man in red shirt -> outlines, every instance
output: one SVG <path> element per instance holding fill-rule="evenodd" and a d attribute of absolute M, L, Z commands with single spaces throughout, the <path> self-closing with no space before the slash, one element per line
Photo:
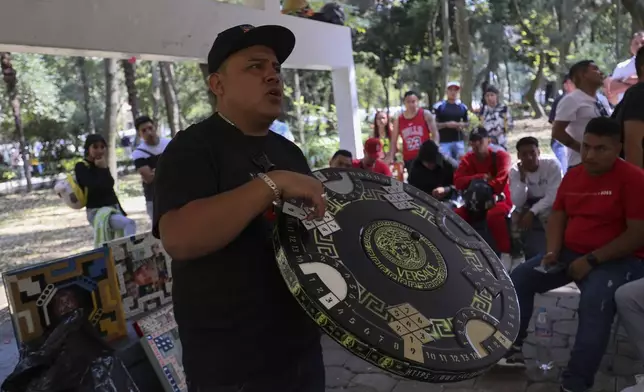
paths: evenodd
<path fill-rule="evenodd" d="M 368 138 L 364 145 L 364 156 L 362 159 L 353 161 L 353 167 L 381 174 L 388 176 L 392 175 L 390 168 L 382 159 L 384 157 L 382 141 L 378 138 Z"/>
<path fill-rule="evenodd" d="M 501 253 L 510 253 L 510 236 L 506 219 L 512 208 L 508 181 L 511 164 L 510 154 L 502 150 L 494 151 L 489 147 L 490 142 L 487 131 L 481 127 L 473 130 L 470 135 L 470 143 L 472 150 L 463 157 L 454 175 L 454 185 L 457 190 L 464 191 L 469 187 L 472 181 L 478 179 L 485 180 L 492 189 L 495 196 L 503 195 L 500 201 L 494 204 L 486 213 L 486 219 L 489 230 L 496 243 L 497 251 Z M 471 219 L 467 206 L 456 208 L 455 212 L 469 223 Z"/>
<path fill-rule="evenodd" d="M 592 388 L 595 374 L 599 367 L 608 342 L 616 309 L 614 294 L 621 285 L 644 276 L 644 211 L 641 198 L 644 193 L 644 170 L 618 158 L 622 147 L 620 125 L 612 119 L 599 117 L 591 120 L 585 128 L 581 149 L 582 165 L 569 169 L 560 186 L 548 221 L 546 253 L 526 261 L 510 274 L 517 292 L 521 314 L 520 333 L 510 352 L 499 364 L 525 367 L 521 349 L 532 314 L 534 295 L 554 289 L 574 281 L 581 290 L 578 312 L 579 324 L 569 363 L 562 375 L 561 391 L 583 392 Z"/>
<path fill-rule="evenodd" d="M 419 95 L 413 91 L 409 91 L 404 94 L 403 102 L 405 109 L 400 115 L 394 118 L 393 127 L 393 131 L 391 136 L 390 147 L 388 162 L 393 162 L 397 151 L 398 141 L 399 135 L 402 139 L 402 144 L 403 148 L 402 153 L 405 168 L 409 171 L 413 162 L 416 158 L 422 144 L 427 140 L 432 139 L 438 144 L 439 140 L 438 132 L 434 117 L 430 111 L 419 107 Z"/>

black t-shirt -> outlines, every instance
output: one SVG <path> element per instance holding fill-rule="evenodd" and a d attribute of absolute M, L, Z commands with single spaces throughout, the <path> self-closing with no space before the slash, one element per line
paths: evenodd
<path fill-rule="evenodd" d="M 261 214 L 247 226 L 238 237 L 221 250 L 198 259 L 172 262 L 174 310 L 184 351 L 183 361 L 187 376 L 197 385 L 217 385 L 236 384 L 261 372 L 270 372 L 295 359 L 298 352 L 319 343 L 320 331 L 298 305 L 282 279 L 275 260 L 271 236 L 273 224 Z M 154 221 L 153 232 L 158 237 L 158 223 L 161 216 L 168 211 L 179 208 L 192 201 L 232 190 L 250 181 L 253 175 L 265 171 L 254 162 L 263 152 L 277 170 L 287 170 L 309 174 L 310 170 L 304 156 L 297 146 L 283 137 L 272 132 L 262 137 L 246 136 L 217 115 L 181 131 L 169 144 L 158 162 L 155 177 Z M 213 222 L 214 226 L 227 222 Z"/>
<path fill-rule="evenodd" d="M 92 162 L 86 160 L 83 162 L 78 162 L 75 166 L 74 170 L 77 182 L 80 187 L 87 189 L 87 201 L 86 208 L 99 208 L 109 206 L 120 205 L 114 189 L 115 182 L 108 168 L 104 168 L 98 167 Z"/>
<path fill-rule="evenodd" d="M 408 183 L 426 193 L 431 195 L 433 190 L 439 187 L 451 187 L 453 184 L 453 176 L 456 169 L 446 160 L 441 160 L 441 163 L 431 170 L 424 166 L 420 160 L 416 159 L 413 163 L 409 174 Z"/>
<path fill-rule="evenodd" d="M 642 104 L 644 101 L 644 82 L 639 82 L 628 89 L 625 93 L 622 99 L 615 109 L 612 117 L 618 121 L 622 130 L 622 141 L 624 141 L 625 123 L 627 121 L 644 121 L 644 112 Z M 621 157 L 624 158 L 624 150 L 622 150 Z M 643 148 L 644 146 L 644 140 L 643 142 Z"/>
<path fill-rule="evenodd" d="M 444 101 L 435 109 L 436 121 L 438 123 L 444 123 L 453 121 L 456 122 L 468 122 L 468 110 L 466 105 L 460 102 L 458 103 L 452 103 Z M 461 130 L 454 128 L 439 128 L 440 143 L 446 142 L 445 143 L 464 140 L 464 136 Z"/>

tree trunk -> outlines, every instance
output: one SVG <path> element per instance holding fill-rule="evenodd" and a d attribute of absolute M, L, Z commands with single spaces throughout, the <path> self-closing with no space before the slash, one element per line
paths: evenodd
<path fill-rule="evenodd" d="M 450 35 L 451 31 L 449 15 L 449 0 L 442 0 L 442 30 L 443 34 L 442 55 L 442 61 L 441 80 L 440 91 L 445 92 L 448 81 L 449 75 L 450 58 L 449 60 L 451 39 Z M 439 94 L 439 100 L 442 95 Z"/>
<path fill-rule="evenodd" d="M 633 32 L 643 30 L 644 28 L 644 0 L 622 0 L 622 4 L 631 16 L 632 20 L 632 26 Z"/>
<path fill-rule="evenodd" d="M 173 82 L 171 69 L 170 66 L 171 64 L 167 62 L 160 62 L 159 65 L 160 69 L 162 89 L 165 102 L 168 121 L 171 131 L 171 135 L 173 138 L 180 129 L 180 113 L 176 94 L 175 90 L 172 86 Z"/>
<path fill-rule="evenodd" d="M 118 66 L 117 59 L 104 59 L 105 73 L 105 88 L 106 92 L 105 99 L 105 127 L 104 134 L 107 144 L 107 158 L 108 166 L 116 182 L 118 179 L 118 169 L 117 164 L 116 149 L 118 134 L 118 121 L 119 99 L 117 72 L 118 72 Z"/>
<path fill-rule="evenodd" d="M 130 62 L 129 60 L 122 60 L 121 64 L 124 74 L 125 83 L 127 90 L 128 98 L 128 102 L 131 108 L 132 117 L 134 122 L 141 114 L 139 109 L 138 98 L 137 90 L 135 83 L 135 64 Z"/>
<path fill-rule="evenodd" d="M 546 62 L 546 57 L 545 53 L 541 52 L 538 57 L 538 68 L 534 78 L 531 83 L 529 89 L 526 93 L 525 100 L 530 104 L 532 108 L 535 113 L 534 118 L 536 119 L 544 117 L 545 113 L 543 108 L 541 104 L 535 97 L 536 92 L 540 85 L 543 78 L 544 70 Z"/>
<path fill-rule="evenodd" d="M 208 96 L 213 112 L 217 112 L 217 101 L 216 97 L 212 91 L 210 89 L 208 82 L 208 78 L 210 74 L 208 70 L 208 66 L 209 65 L 201 63 L 203 64 L 199 64 L 206 86 L 206 88 L 208 92 Z"/>
<path fill-rule="evenodd" d="M 31 192 L 33 188 L 31 180 L 31 164 L 20 111 L 20 98 L 17 86 L 18 81 L 16 72 L 12 66 L 10 53 L 2 52 L 0 55 L 0 65 L 12 109 L 13 116 L 20 147 L 20 152 L 23 162 L 23 166 L 26 182 L 26 191 Z"/>
<path fill-rule="evenodd" d="M 509 65 L 507 58 L 507 57 L 504 60 L 505 73 L 508 91 L 508 98 L 507 102 L 510 103 L 512 102 L 512 87 L 510 74 Z"/>
<path fill-rule="evenodd" d="M 85 126 L 87 133 L 94 134 L 96 130 L 94 119 L 91 110 L 91 104 L 90 83 L 87 76 L 86 65 L 86 61 L 84 57 L 77 57 L 76 60 L 77 67 L 80 75 L 81 82 L 81 86 L 83 97 L 83 106 L 85 114 L 86 120 Z"/>
<path fill-rule="evenodd" d="M 305 121 L 303 117 L 302 109 L 302 105 L 304 104 L 300 82 L 300 77 L 298 69 L 293 69 L 293 98 L 295 109 L 296 120 L 299 136 L 300 146 L 305 156 L 307 156 L 308 149 L 306 143 L 306 138 Z"/>
<path fill-rule="evenodd" d="M 454 0 L 456 11 L 456 32 L 461 62 L 461 99 L 469 108 L 472 103 L 473 78 L 474 80 L 472 53 L 470 41 L 469 16 L 469 12 L 466 6 L 466 0 Z"/>
<path fill-rule="evenodd" d="M 152 62 L 151 67 L 151 81 L 152 93 L 153 119 L 157 122 L 160 118 L 160 113 L 161 91 L 161 80 L 159 68 L 156 62 Z"/>
<path fill-rule="evenodd" d="M 385 106 L 388 119 L 389 118 L 391 118 L 390 111 L 389 107 L 390 107 L 389 87 L 388 78 L 382 77 L 381 78 L 381 82 L 384 90 L 385 96 Z"/>

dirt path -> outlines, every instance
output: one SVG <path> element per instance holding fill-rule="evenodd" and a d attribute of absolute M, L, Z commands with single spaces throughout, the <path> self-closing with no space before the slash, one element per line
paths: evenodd
<path fill-rule="evenodd" d="M 80 211 L 69 209 L 49 189 L 25 194 L 19 194 L 0 196 L 0 272 L 20 266 L 47 261 L 92 249 L 93 245 L 93 235 L 86 219 L 84 210 Z M 138 232 L 150 231 L 150 223 L 146 213 L 138 176 L 130 175 L 120 179 L 118 188 L 119 198 L 128 215 L 137 222 Z M 552 155 L 549 147 L 550 131 L 549 125 L 545 121 L 537 120 L 524 120 L 516 122 L 515 131 L 508 137 L 512 158 L 516 156 L 513 146 L 519 138 L 530 135 L 538 138 L 544 155 Z M 0 308 L 6 306 L 5 290 L 0 290 Z"/>
<path fill-rule="evenodd" d="M 93 234 L 86 219 L 84 210 L 74 210 L 65 206 L 51 190 L 41 190 L 26 194 L 16 194 L 0 197 L 0 272 L 19 266 L 42 262 L 93 249 Z M 145 210 L 145 201 L 141 194 L 138 175 L 130 175 L 119 179 L 119 193 L 121 202 L 128 215 L 136 221 L 138 233 L 150 230 L 150 223 Z M 4 289 L 0 293 L 0 308 L 6 306 L 6 299 Z"/>

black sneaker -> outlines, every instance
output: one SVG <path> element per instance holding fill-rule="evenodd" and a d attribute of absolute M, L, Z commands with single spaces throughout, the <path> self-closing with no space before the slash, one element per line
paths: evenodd
<path fill-rule="evenodd" d="M 522 347 L 513 345 L 506 355 L 497 363 L 498 366 L 518 368 L 526 368 L 525 359 L 522 351 Z"/>

